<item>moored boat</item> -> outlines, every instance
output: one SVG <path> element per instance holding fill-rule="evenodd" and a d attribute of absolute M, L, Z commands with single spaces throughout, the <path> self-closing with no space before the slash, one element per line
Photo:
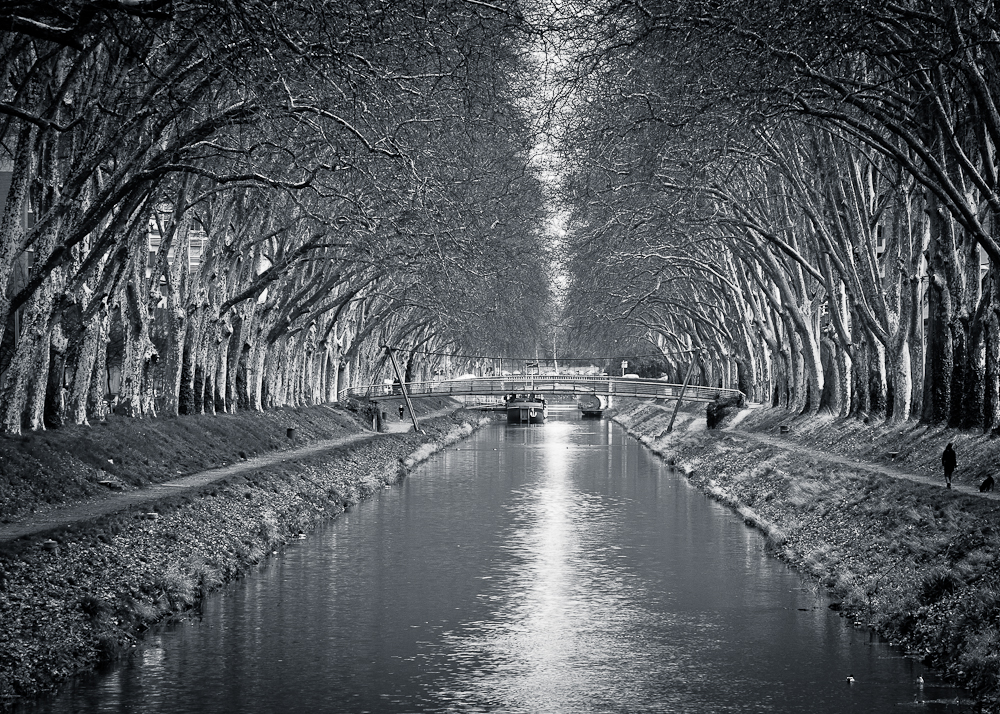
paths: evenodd
<path fill-rule="evenodd" d="M 603 416 L 603 411 L 607 408 L 608 404 L 607 397 L 595 394 L 588 394 L 579 396 L 577 405 L 581 412 L 583 417 L 588 417 L 599 418 Z"/>
<path fill-rule="evenodd" d="M 534 394 L 509 394 L 506 398 L 506 410 L 508 423 L 539 424 L 545 421 L 547 410 L 545 399 Z"/>

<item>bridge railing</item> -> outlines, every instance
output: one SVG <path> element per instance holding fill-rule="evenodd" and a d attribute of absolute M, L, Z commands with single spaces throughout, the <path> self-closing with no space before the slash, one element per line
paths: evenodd
<path fill-rule="evenodd" d="M 545 375 L 520 376 L 470 378 L 427 382 L 411 382 L 406 385 L 410 397 L 433 396 L 465 396 L 486 395 L 501 396 L 505 394 L 531 392 L 539 394 L 590 394 L 642 398 L 679 398 L 683 385 L 654 380 L 600 376 Z M 741 397 L 742 393 L 737 390 L 696 385 L 688 385 L 684 393 L 685 399 L 708 402 L 720 397 Z M 374 384 L 349 392 L 351 397 L 378 400 L 401 396 L 399 385 Z"/>

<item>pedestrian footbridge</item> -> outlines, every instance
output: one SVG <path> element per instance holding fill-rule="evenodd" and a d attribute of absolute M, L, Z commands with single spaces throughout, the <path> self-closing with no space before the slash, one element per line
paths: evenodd
<path fill-rule="evenodd" d="M 732 389 L 668 383 L 660 380 L 602 376 L 546 375 L 515 375 L 500 377 L 477 377 L 428 382 L 410 382 L 405 385 L 410 398 L 438 396 L 465 397 L 501 397 L 513 393 L 532 393 L 544 395 L 593 395 L 642 398 L 679 399 L 682 395 L 685 400 L 705 402 L 729 398 L 744 399 L 742 392 Z M 376 401 L 398 398 L 402 393 L 398 383 L 393 385 L 380 384 L 349 391 L 351 397 Z"/>

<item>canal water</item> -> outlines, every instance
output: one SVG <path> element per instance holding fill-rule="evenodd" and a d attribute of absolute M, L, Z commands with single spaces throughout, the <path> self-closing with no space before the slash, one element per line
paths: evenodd
<path fill-rule="evenodd" d="M 935 676 L 830 611 L 830 600 L 766 553 L 762 537 L 727 509 L 711 501 L 608 421 L 584 421 L 567 411 L 535 426 L 491 425 L 421 466 L 398 486 L 359 506 L 303 541 L 294 542 L 260 572 L 208 599 L 199 615 L 154 632 L 129 660 L 111 671 L 83 679 L 33 712 L 289 713 L 344 712 L 678 713 L 953 712 L 956 692 L 935 684 Z"/>

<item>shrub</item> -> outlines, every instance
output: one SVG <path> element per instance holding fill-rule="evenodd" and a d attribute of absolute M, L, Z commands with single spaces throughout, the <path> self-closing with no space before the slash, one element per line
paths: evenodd
<path fill-rule="evenodd" d="M 929 570 L 923 577 L 919 591 L 919 599 L 922 605 L 930 605 L 936 603 L 946 596 L 952 594 L 962 585 L 962 581 L 956 573 L 951 568 L 936 567 Z"/>

